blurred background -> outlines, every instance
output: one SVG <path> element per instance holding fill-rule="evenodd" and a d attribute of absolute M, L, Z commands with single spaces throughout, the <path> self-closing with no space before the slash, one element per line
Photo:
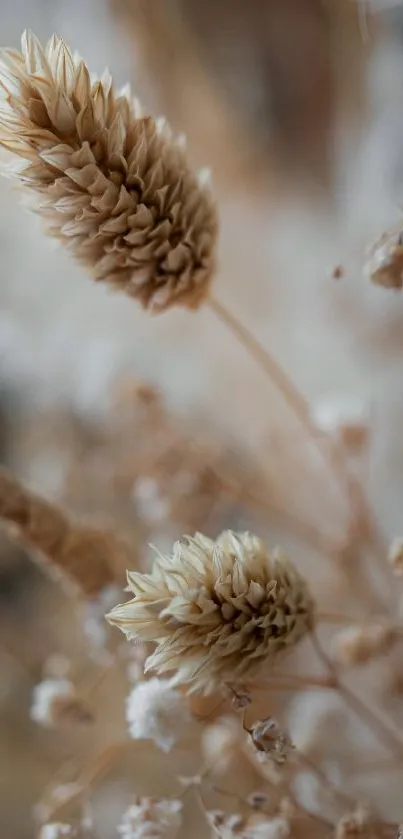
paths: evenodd
<path fill-rule="evenodd" d="M 386 228 L 400 223 L 403 192 L 403 10 L 398 3 L 356 3 L 350 0 L 44 0 L 0 0 L 1 42 L 17 48 L 23 28 L 32 28 L 42 41 L 56 31 L 100 74 L 107 64 L 119 85 L 130 79 L 133 89 L 153 113 L 165 114 L 177 132 L 186 132 L 192 164 L 211 168 L 221 225 L 216 293 L 275 355 L 331 431 L 343 414 L 359 418 L 370 438 L 363 461 L 356 461 L 387 535 L 400 533 L 403 456 L 402 434 L 403 299 L 371 285 L 363 274 L 367 248 Z M 222 525 L 252 527 L 253 514 L 244 507 L 241 490 L 256 481 L 256 463 L 264 457 L 272 516 L 259 525 L 293 545 L 296 518 L 321 526 L 334 538 L 343 526 L 345 509 L 323 490 L 323 474 L 308 467 L 293 422 L 280 398 L 211 311 L 173 311 L 152 319 L 131 302 L 91 283 L 68 256 L 42 234 L 40 222 L 21 206 L 18 193 L 7 181 L 0 182 L 0 441 L 2 461 L 36 490 L 90 519 L 117 525 L 142 552 L 149 537 L 159 544 L 205 525 L 212 532 Z M 61 651 L 85 670 L 79 630 L 73 620 L 71 601 L 4 536 L 0 556 L 1 663 L 4 675 L 0 692 L 2 770 L 0 774 L 0 832 L 11 839 L 34 837 L 33 807 L 60 762 L 92 747 L 99 732 L 83 740 L 40 733 L 28 717 L 30 691 L 50 654 Z M 100 705 L 108 708 L 108 739 L 122 732 L 123 686 L 101 690 Z M 224 468 L 240 491 L 230 502 L 222 499 L 214 474 Z M 188 441 L 197 438 L 204 448 L 200 459 Z"/>

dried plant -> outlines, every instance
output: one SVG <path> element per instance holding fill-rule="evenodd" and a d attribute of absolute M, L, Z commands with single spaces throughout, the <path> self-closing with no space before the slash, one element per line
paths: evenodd
<path fill-rule="evenodd" d="M 111 532 L 74 524 L 63 510 L 28 490 L 5 470 L 0 470 L 0 518 L 16 537 L 74 580 L 91 601 L 93 624 L 105 656 L 101 664 L 92 660 L 96 678 L 84 691 L 66 666 L 47 662 L 39 682 L 35 668 L 30 718 L 44 728 L 74 731 L 91 722 L 94 750 L 80 752 L 53 776 L 41 802 L 39 839 L 97 839 L 92 813 L 93 793 L 117 766 L 127 772 L 135 797 L 129 807 L 121 798 L 114 825 L 122 839 L 176 839 L 193 831 L 200 810 L 204 834 L 229 839 L 395 839 L 402 833 L 396 815 L 370 798 L 371 811 L 360 804 L 365 783 L 356 781 L 362 772 L 401 771 L 403 752 L 402 720 L 394 715 L 392 692 L 385 698 L 387 678 L 371 683 L 371 667 L 384 667 L 385 676 L 399 675 L 401 626 L 390 592 L 402 565 L 402 540 L 385 547 L 362 486 L 349 460 L 368 451 L 371 417 L 333 415 L 318 417 L 271 356 L 248 329 L 210 295 L 217 230 L 216 212 L 209 190 L 189 169 L 182 145 L 174 140 L 164 123 L 144 116 L 126 91 L 117 95 L 108 76 L 92 83 L 86 65 L 54 37 L 44 49 L 30 33 L 23 38 L 23 53 L 5 49 L 1 55 L 3 102 L 0 118 L 0 143 L 20 158 L 16 175 L 31 191 L 52 233 L 66 243 L 95 276 L 139 299 L 143 306 L 157 312 L 177 302 L 193 309 L 206 300 L 278 387 L 306 432 L 307 453 L 316 444 L 347 500 L 349 518 L 340 540 L 344 550 L 328 552 L 334 575 L 329 600 L 337 600 L 341 613 L 322 611 L 322 603 L 302 567 L 249 532 L 226 530 L 215 539 L 199 534 L 176 541 L 171 555 L 158 553 L 150 571 L 128 571 L 128 589 L 135 597 L 109 611 L 108 619 L 138 645 L 121 644 L 100 625 L 112 585 L 120 582 L 123 567 L 132 566 L 131 551 Z M 91 499 L 95 508 L 104 491 L 108 504 L 122 508 L 124 497 L 131 496 L 122 518 L 163 522 L 162 530 L 180 526 L 184 517 L 209 517 L 224 495 L 236 498 L 246 517 L 250 500 L 261 512 L 270 509 L 264 482 L 247 480 L 236 463 L 237 481 L 223 479 L 216 456 L 178 431 L 151 387 L 138 385 L 134 401 L 142 419 L 118 409 L 116 426 L 70 471 L 67 483 L 72 496 L 94 494 L 100 450 L 109 457 L 108 486 Z M 401 287 L 401 237 L 384 243 L 368 272 L 374 281 L 393 288 Z M 112 686 L 99 728 L 91 702 L 108 675 Z M 180 491 L 172 487 L 183 467 L 194 483 L 182 481 Z M 109 725 L 118 701 L 122 725 Z M 285 652 L 300 652 L 296 668 Z M 249 482 L 262 498 L 241 490 Z M 356 603 L 357 614 L 349 614 L 345 601 Z M 150 668 L 171 678 L 148 677 Z M 189 514 L 186 496 L 192 496 L 194 507 Z M 320 541 L 322 559 L 328 542 Z"/>
<path fill-rule="evenodd" d="M 0 472 L 0 518 L 14 527 L 19 535 L 28 545 L 35 549 L 58 570 L 66 574 L 89 596 L 96 594 L 106 586 L 120 579 L 130 551 L 122 540 L 103 530 L 73 524 L 62 510 L 27 489 L 3 468 Z"/>
<path fill-rule="evenodd" d="M 108 616 L 109 621 L 120 627 L 129 638 L 138 638 L 156 643 L 157 649 L 147 662 L 147 669 L 154 668 L 159 672 L 176 671 L 176 682 L 190 685 L 190 689 L 210 693 L 226 683 L 233 687 L 246 680 L 265 664 L 273 663 L 286 650 L 292 647 L 313 627 L 313 602 L 305 582 L 287 557 L 278 552 L 270 553 L 261 539 L 247 533 L 238 535 L 227 530 L 215 541 L 200 534 L 175 542 L 172 557 L 160 556 L 155 560 L 151 574 L 128 572 L 128 585 L 135 598 L 114 609 Z"/>
<path fill-rule="evenodd" d="M 145 308 L 159 312 L 176 303 L 195 309 L 205 297 L 212 277 L 217 226 L 216 212 L 204 174 L 194 175 L 188 167 L 182 141 L 173 138 L 165 122 L 143 115 L 140 104 L 132 99 L 129 91 L 116 92 L 108 74 L 92 82 L 85 63 L 70 52 L 62 40 L 54 36 L 44 49 L 33 34 L 28 32 L 22 37 L 22 54 L 12 50 L 2 50 L 0 83 L 3 93 L 0 121 L 0 143 L 20 158 L 13 168 L 14 175 L 36 196 L 36 208 L 45 219 L 49 233 L 58 238 L 93 274 L 95 280 L 104 281 L 138 299 Z"/>

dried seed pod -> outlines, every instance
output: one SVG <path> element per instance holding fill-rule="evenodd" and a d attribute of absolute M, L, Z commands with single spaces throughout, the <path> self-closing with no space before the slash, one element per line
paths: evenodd
<path fill-rule="evenodd" d="M 368 259 L 365 266 L 365 274 L 374 284 L 381 285 L 387 288 L 397 290 L 402 289 L 403 283 L 403 232 L 392 231 L 384 233 L 371 249 Z"/>

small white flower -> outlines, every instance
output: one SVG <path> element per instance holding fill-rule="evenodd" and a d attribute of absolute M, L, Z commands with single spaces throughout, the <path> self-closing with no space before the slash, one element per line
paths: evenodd
<path fill-rule="evenodd" d="M 150 477 L 144 476 L 138 478 L 134 484 L 132 492 L 132 498 L 136 505 L 139 515 L 148 523 L 157 523 L 165 520 L 169 514 L 169 505 L 167 501 L 161 494 L 157 481 Z"/>
<path fill-rule="evenodd" d="M 71 826 L 67 824 L 61 823 L 48 823 L 42 827 L 39 835 L 39 839 L 62 839 L 62 837 L 73 837 L 73 830 Z"/>
<path fill-rule="evenodd" d="M 364 446 L 368 439 L 370 428 L 370 410 L 368 404 L 352 395 L 344 395 L 340 396 L 331 396 L 318 401 L 312 410 L 312 418 L 318 429 L 328 434 L 337 435 L 348 448 L 356 450 Z"/>
<path fill-rule="evenodd" d="M 170 681 L 156 678 L 136 684 L 127 698 L 126 716 L 131 736 L 135 739 L 152 739 L 162 751 L 168 752 L 180 738 L 185 727 L 190 725 L 191 717 L 184 698 L 180 692 L 172 688 Z"/>
<path fill-rule="evenodd" d="M 30 710 L 30 718 L 34 721 L 46 727 L 52 727 L 55 723 L 55 710 L 61 700 L 71 700 L 75 698 L 76 694 L 74 686 L 70 680 L 59 678 L 48 678 L 36 685 L 33 691 L 33 699 Z"/>
<path fill-rule="evenodd" d="M 117 829 L 122 839 L 175 839 L 182 822 L 181 811 L 183 806 L 181 801 L 169 799 L 138 798 L 127 810 L 124 814 L 121 822 Z"/>
<path fill-rule="evenodd" d="M 44 680 L 35 687 L 33 693 L 33 700 L 30 711 L 31 719 L 44 726 L 50 728 L 65 724 L 87 724 L 93 721 L 92 712 L 85 701 L 78 695 L 74 686 L 69 680 L 60 678 L 49 678 Z"/>
<path fill-rule="evenodd" d="M 271 818 L 254 825 L 245 832 L 245 839 L 287 839 L 290 835 L 290 825 L 287 819 L 280 817 Z"/>

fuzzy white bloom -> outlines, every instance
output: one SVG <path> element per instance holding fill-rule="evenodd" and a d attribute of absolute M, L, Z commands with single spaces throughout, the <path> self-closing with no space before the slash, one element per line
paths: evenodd
<path fill-rule="evenodd" d="M 191 716 L 186 704 L 186 701 L 180 692 L 171 687 L 170 681 L 156 678 L 136 684 L 127 698 L 126 709 L 126 716 L 131 736 L 135 739 L 152 739 L 162 751 L 168 752 L 172 747 L 182 736 L 184 728 L 191 723 Z"/>
<path fill-rule="evenodd" d="M 42 827 L 39 835 L 39 839 L 62 839 L 62 837 L 71 837 L 74 835 L 71 825 L 62 823 L 48 823 Z"/>
<path fill-rule="evenodd" d="M 370 410 L 367 403 L 351 395 L 331 396 L 319 401 L 313 406 L 311 416 L 318 429 L 326 433 L 337 435 L 348 448 L 355 449 L 361 448 L 368 440 L 370 425 Z"/>
<path fill-rule="evenodd" d="M 183 805 L 180 800 L 166 799 L 138 798 L 127 810 L 124 814 L 121 822 L 117 829 L 122 839 L 175 839 L 182 823 L 181 813 Z"/>
<path fill-rule="evenodd" d="M 46 727 L 50 728 L 67 723 L 89 724 L 93 718 L 91 711 L 84 700 L 78 695 L 72 682 L 67 679 L 54 677 L 45 679 L 34 687 L 32 704 L 30 710 L 30 716 L 32 720 Z"/>
<path fill-rule="evenodd" d="M 290 836 L 290 824 L 286 818 L 280 816 L 275 818 L 265 819 L 249 828 L 245 834 L 245 839 L 288 839 Z"/>
<path fill-rule="evenodd" d="M 157 481 L 153 478 L 146 476 L 138 478 L 135 482 L 132 492 L 132 498 L 139 514 L 142 519 L 149 524 L 158 523 L 165 520 L 169 514 L 169 503 L 161 494 Z"/>
<path fill-rule="evenodd" d="M 55 713 L 60 701 L 71 700 L 75 698 L 76 694 L 74 686 L 70 680 L 59 678 L 48 678 L 39 683 L 34 687 L 33 696 L 30 712 L 30 716 L 32 720 L 46 727 L 52 727 L 55 723 Z"/>
<path fill-rule="evenodd" d="M 209 811 L 206 815 L 210 825 L 214 830 L 214 834 L 222 839 L 287 839 L 290 835 L 290 825 L 288 820 L 282 816 L 271 818 L 262 814 L 257 819 L 254 815 L 251 819 L 246 819 L 237 814 L 227 815 L 220 811 Z"/>

